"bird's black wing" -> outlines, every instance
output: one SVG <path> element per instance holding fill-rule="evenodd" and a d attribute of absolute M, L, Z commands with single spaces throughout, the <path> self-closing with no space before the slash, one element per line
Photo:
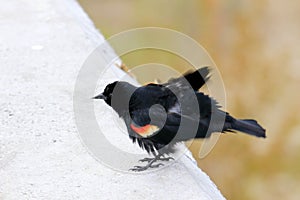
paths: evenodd
<path fill-rule="evenodd" d="M 130 137 L 139 142 L 150 141 L 154 144 L 167 145 L 172 141 L 174 142 L 185 141 L 193 138 L 200 137 L 202 138 L 205 137 L 208 126 L 207 120 L 205 118 L 201 119 L 198 117 L 183 115 L 179 113 L 175 112 L 166 112 L 163 108 L 159 107 L 155 108 L 150 109 L 142 109 L 134 111 L 131 115 L 130 120 L 127 121 L 127 126 Z"/>
<path fill-rule="evenodd" d="M 153 83 L 137 88 L 131 97 L 130 102 L 130 106 L 131 111 L 142 109 L 146 109 L 156 104 L 162 105 L 167 111 L 175 107 L 177 102 L 186 102 L 186 97 L 190 97 L 195 95 L 195 92 L 202 87 L 209 78 L 209 67 L 204 67 L 196 71 L 187 73 L 183 76 L 176 78 L 170 79 L 167 83 L 161 84 L 153 84 Z"/>
<path fill-rule="evenodd" d="M 165 127 L 167 131 L 173 131 L 177 130 L 177 134 L 175 140 L 178 141 L 184 141 L 195 138 L 201 138 L 210 137 L 211 133 L 216 132 L 231 131 L 223 129 L 225 121 L 227 117 L 227 113 L 221 110 L 221 107 L 216 100 L 206 95 L 201 92 L 196 92 L 191 95 L 195 95 L 197 99 L 196 106 L 192 100 L 191 102 L 192 97 L 187 95 L 183 97 L 183 101 L 188 103 L 185 105 L 176 105 L 181 108 L 169 110 L 168 116 Z"/>
<path fill-rule="evenodd" d="M 164 86 L 165 85 L 153 84 L 150 84 L 137 88 L 135 91 L 132 95 L 129 104 L 130 113 L 131 113 L 136 110 L 148 109 L 152 107 L 154 105 L 158 104 L 165 108 L 165 110 L 167 110 L 171 107 L 177 102 L 177 98 L 175 94 L 169 89 Z"/>
<path fill-rule="evenodd" d="M 197 91 L 208 81 L 209 77 L 209 73 L 210 71 L 208 67 L 204 67 L 192 72 L 188 72 L 186 73 L 182 76 L 178 78 L 174 78 L 170 79 L 167 83 L 163 84 L 166 87 L 172 90 L 173 92 L 173 90 L 177 91 L 177 89 L 184 90 L 192 88 L 195 91 Z"/>

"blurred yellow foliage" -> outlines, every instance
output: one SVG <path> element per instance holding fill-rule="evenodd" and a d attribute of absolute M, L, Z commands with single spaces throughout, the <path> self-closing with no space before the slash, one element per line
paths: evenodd
<path fill-rule="evenodd" d="M 227 110 L 238 118 L 256 118 L 267 130 L 267 140 L 259 139 L 240 134 L 234 134 L 230 133 L 222 135 L 212 152 L 205 159 L 197 160 L 202 169 L 207 172 L 228 199 L 242 200 L 254 199 L 259 200 L 274 199 L 299 199 L 300 195 L 299 187 L 300 183 L 300 150 L 300 94 L 299 90 L 300 82 L 300 11 L 300 1 L 266 0 L 257 1 L 237 0 L 169 1 L 165 0 L 157 1 L 135 0 L 130 1 L 118 0 L 111 1 L 79 0 L 79 1 L 102 32 L 107 37 L 128 29 L 149 26 L 155 26 L 173 29 L 189 35 L 205 47 L 219 67 L 225 85 L 227 97 Z M 165 62 L 183 72 L 188 64 L 167 54 L 157 54 L 147 51 L 123 57 L 125 64 L 131 66 L 152 62 L 163 63 Z M 197 141 L 190 147 L 197 158 L 201 141 Z"/>

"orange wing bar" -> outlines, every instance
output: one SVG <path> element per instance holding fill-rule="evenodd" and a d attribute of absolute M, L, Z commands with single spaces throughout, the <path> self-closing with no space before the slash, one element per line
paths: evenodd
<path fill-rule="evenodd" d="M 144 137 L 149 137 L 151 136 L 159 130 L 159 128 L 157 126 L 149 124 L 146 125 L 141 127 L 137 126 L 136 127 L 133 123 L 131 124 L 130 125 L 131 129 L 141 136 Z"/>

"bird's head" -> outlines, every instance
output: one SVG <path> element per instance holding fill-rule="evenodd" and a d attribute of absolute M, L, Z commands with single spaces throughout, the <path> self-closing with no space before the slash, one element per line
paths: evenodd
<path fill-rule="evenodd" d="M 95 99 L 102 99 L 110 106 L 116 111 L 120 114 L 129 109 L 128 107 L 131 96 L 136 89 L 136 87 L 126 82 L 122 81 L 116 81 L 107 85 L 102 93 L 92 98 Z"/>
<path fill-rule="evenodd" d="M 119 81 L 115 81 L 115 82 L 108 84 L 105 88 L 103 92 L 103 93 L 100 94 L 92 98 L 95 99 L 103 99 L 107 104 L 111 106 L 111 104 L 113 92 L 115 88 Z"/>

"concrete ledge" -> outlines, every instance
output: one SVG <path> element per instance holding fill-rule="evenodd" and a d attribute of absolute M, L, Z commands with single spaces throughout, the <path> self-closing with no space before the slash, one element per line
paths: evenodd
<path fill-rule="evenodd" d="M 74 120 L 72 96 L 77 74 L 86 58 L 104 39 L 78 4 L 72 0 L 35 0 L 25 1 L 11 0 L 1 2 L 0 13 L 0 58 L 1 62 L 0 107 L 1 112 L 0 125 L 0 199 L 145 199 L 225 199 L 206 174 L 199 169 L 189 151 L 170 166 L 154 172 L 141 175 L 117 172 L 102 165 L 94 159 L 80 141 Z M 116 69 L 117 73 L 113 73 L 116 77 L 109 77 L 105 82 L 112 78 L 116 78 L 120 72 Z M 124 145 L 132 145 L 129 140 L 124 142 Z M 108 47 L 107 52 L 114 54 L 113 50 Z"/>

